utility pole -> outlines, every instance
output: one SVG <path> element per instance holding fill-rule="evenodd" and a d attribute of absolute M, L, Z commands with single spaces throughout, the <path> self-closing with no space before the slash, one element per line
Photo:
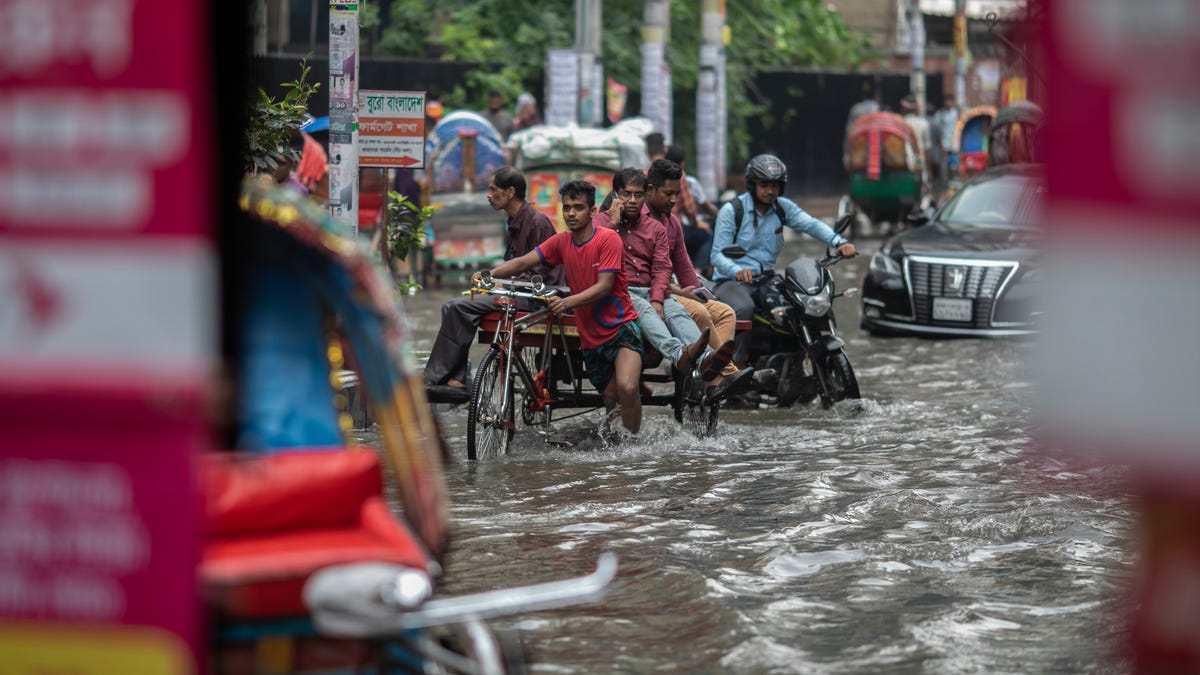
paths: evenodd
<path fill-rule="evenodd" d="M 267 54 L 268 50 L 268 32 L 267 27 L 268 19 L 267 0 L 254 0 L 252 7 L 252 54 L 255 56 L 262 56 Z"/>
<path fill-rule="evenodd" d="M 330 0 L 329 49 L 329 156 L 330 164 L 329 187 L 329 206 L 334 219 L 345 226 L 345 231 L 354 236 L 358 234 L 358 204 L 359 171 L 357 152 L 357 114 L 359 29 L 357 4 Z"/>
<path fill-rule="evenodd" d="M 967 41 L 966 0 L 955 0 L 954 35 L 955 71 L 955 106 L 961 112 L 966 106 L 966 73 Z"/>
<path fill-rule="evenodd" d="M 915 96 L 917 107 L 917 115 L 924 118 L 926 114 L 926 87 L 924 67 L 925 47 L 926 38 L 923 13 L 920 6 L 920 0 L 909 0 L 908 18 L 909 22 L 909 41 L 911 60 L 910 91 Z"/>
<path fill-rule="evenodd" d="M 664 53 L 669 40 L 669 0 L 645 0 L 642 34 L 642 92 L 641 107 L 642 115 L 650 119 L 656 131 L 663 133 L 668 143 L 671 139 L 670 100 L 668 69 Z"/>
<path fill-rule="evenodd" d="M 718 135 L 723 131 L 720 122 L 720 104 L 717 99 L 724 93 L 718 90 L 720 60 L 719 56 L 722 44 L 723 21 L 719 0 L 701 0 L 701 42 L 699 50 L 699 66 L 697 93 L 696 128 L 696 157 L 693 169 L 706 194 L 716 196 L 718 187 L 717 177 L 719 168 L 717 153 L 720 146 Z"/>
<path fill-rule="evenodd" d="M 600 39 L 602 27 L 602 0 L 576 0 L 576 39 L 575 44 L 577 55 L 579 86 L 578 123 L 582 126 L 598 126 L 602 116 L 603 83 L 600 74 Z"/>

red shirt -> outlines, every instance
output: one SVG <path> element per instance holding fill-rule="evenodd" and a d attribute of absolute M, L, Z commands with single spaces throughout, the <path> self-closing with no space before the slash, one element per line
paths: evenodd
<path fill-rule="evenodd" d="M 614 337 L 624 323 L 638 318 L 628 293 L 623 263 L 622 240 L 614 230 L 596 227 L 592 237 L 582 244 L 575 244 L 570 231 L 559 232 L 535 248 L 546 265 L 562 265 L 565 269 L 568 285 L 572 294 L 579 294 L 596 284 L 600 273 L 609 272 L 616 274 L 610 294 L 591 305 L 575 308 L 575 318 L 583 348 L 592 349 L 602 346 Z"/>
<path fill-rule="evenodd" d="M 654 214 L 648 206 L 644 206 L 642 213 L 656 219 L 663 224 L 667 232 L 668 239 L 669 255 L 672 265 L 672 269 L 681 287 L 699 287 L 700 283 L 691 260 L 687 253 L 682 225 L 677 217 L 671 213 L 662 216 Z"/>
<path fill-rule="evenodd" d="M 662 302 L 668 297 L 671 278 L 671 265 L 667 235 L 664 225 L 645 213 L 640 214 L 638 221 L 630 228 L 623 220 L 614 227 L 610 221 L 607 213 L 600 212 L 593 219 L 593 223 L 599 227 L 612 229 L 619 234 L 625 246 L 624 259 L 626 279 L 629 286 L 650 288 L 650 301 Z"/>

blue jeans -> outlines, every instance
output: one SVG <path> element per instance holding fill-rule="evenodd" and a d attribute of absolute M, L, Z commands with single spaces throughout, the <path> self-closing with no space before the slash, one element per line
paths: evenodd
<path fill-rule="evenodd" d="M 645 339 L 669 361 L 673 364 L 678 360 L 684 346 L 692 344 L 700 339 L 700 331 L 685 308 L 670 296 L 663 303 L 666 322 L 660 319 L 649 300 L 649 287 L 629 287 L 629 291 L 632 302 L 639 316 L 638 322 Z"/>

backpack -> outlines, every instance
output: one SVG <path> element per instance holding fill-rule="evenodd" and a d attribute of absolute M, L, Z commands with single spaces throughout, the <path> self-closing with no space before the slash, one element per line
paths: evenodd
<path fill-rule="evenodd" d="M 744 208 L 739 195 L 730 201 L 733 207 L 735 224 L 735 231 L 732 239 L 732 243 L 736 243 L 742 225 L 744 213 Z M 778 198 L 773 204 L 777 216 L 782 224 L 786 222 L 785 212 Z"/>

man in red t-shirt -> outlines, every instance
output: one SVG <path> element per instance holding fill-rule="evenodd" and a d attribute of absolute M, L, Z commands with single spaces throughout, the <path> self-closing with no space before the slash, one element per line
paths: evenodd
<path fill-rule="evenodd" d="M 559 191 L 563 217 L 568 229 L 549 238 L 529 253 L 506 262 L 491 271 L 492 276 L 499 278 L 511 277 L 539 264 L 563 265 L 571 295 L 564 298 L 551 297 L 546 304 L 552 313 L 559 314 L 578 308 L 575 315 L 589 379 L 604 398 L 606 409 L 611 412 L 619 403 L 623 425 L 631 432 L 639 431 L 642 414 L 639 384 L 642 366 L 642 338 L 637 322 L 638 315 L 628 294 L 621 238 L 615 231 L 597 227 L 591 222 L 595 212 L 595 188 L 584 180 L 565 183 Z"/>

